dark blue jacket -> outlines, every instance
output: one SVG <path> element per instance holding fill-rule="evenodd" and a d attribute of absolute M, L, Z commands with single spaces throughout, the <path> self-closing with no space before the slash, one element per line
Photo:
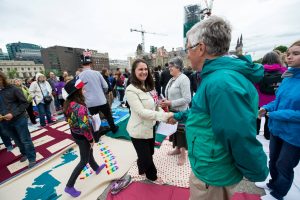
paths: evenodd
<path fill-rule="evenodd" d="M 279 137 L 290 144 L 295 146 L 300 147 L 300 68 L 292 68 L 288 71 L 294 74 L 292 77 L 284 78 L 281 84 L 276 93 L 276 99 L 267 105 L 263 106 L 269 113 L 269 128 L 271 133 L 275 136 Z"/>

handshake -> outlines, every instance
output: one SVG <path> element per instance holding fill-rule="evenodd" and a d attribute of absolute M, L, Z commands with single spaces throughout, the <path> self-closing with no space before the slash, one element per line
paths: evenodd
<path fill-rule="evenodd" d="M 171 101 L 164 98 L 159 102 L 161 103 L 159 103 L 162 108 L 167 112 L 168 111 L 168 107 L 171 106 Z M 169 117 L 167 121 L 168 124 L 176 124 L 177 122 L 178 121 L 173 118 L 174 114 L 175 113 L 169 112 L 168 115 L 169 113 Z"/>
<path fill-rule="evenodd" d="M 178 120 L 174 119 L 174 113 L 172 112 L 167 113 L 169 114 L 169 117 L 166 123 L 171 124 L 173 125 L 177 123 L 177 121 Z"/>

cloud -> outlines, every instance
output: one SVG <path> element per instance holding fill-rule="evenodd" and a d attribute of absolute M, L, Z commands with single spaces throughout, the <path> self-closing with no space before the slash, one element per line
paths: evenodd
<path fill-rule="evenodd" d="M 146 51 L 149 51 L 149 45 L 164 46 L 169 50 L 183 45 L 183 28 L 184 12 L 183 7 L 190 4 L 202 2 L 193 0 L 155 0 L 149 1 L 143 0 L 109 1 L 88 0 L 84 1 L 76 0 L 69 1 L 63 0 L 28 0 L 24 1 L 14 0 L 0 0 L 0 17 L 1 25 L 0 46 L 4 51 L 7 43 L 22 41 L 32 43 L 47 47 L 55 45 L 95 49 L 101 52 L 108 52 L 111 58 L 119 58 L 124 59 L 135 51 L 137 46 L 141 41 L 141 34 L 136 32 L 130 32 L 130 28 L 140 29 L 140 24 L 147 31 L 167 34 L 167 36 L 145 34 Z M 227 18 L 233 26 L 232 47 L 233 48 L 239 35 L 243 33 L 245 50 L 257 51 L 263 48 L 267 49 L 279 44 L 288 45 L 299 37 L 300 24 L 297 22 L 300 18 L 299 1 L 295 0 L 284 1 L 280 0 L 251 0 L 245 1 L 235 0 L 219 1 L 214 1 L 213 13 Z"/>

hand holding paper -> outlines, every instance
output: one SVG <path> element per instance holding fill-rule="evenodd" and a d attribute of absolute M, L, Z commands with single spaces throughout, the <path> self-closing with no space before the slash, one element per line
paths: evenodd
<path fill-rule="evenodd" d="M 99 131 L 101 124 L 101 119 L 99 113 L 98 114 L 92 115 L 92 124 L 94 132 Z"/>

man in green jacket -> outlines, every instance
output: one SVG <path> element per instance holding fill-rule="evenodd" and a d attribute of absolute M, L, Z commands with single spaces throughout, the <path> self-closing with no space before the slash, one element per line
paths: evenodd
<path fill-rule="evenodd" d="M 201 73 L 202 82 L 192 100 L 192 107 L 187 111 L 175 114 L 173 119 L 169 119 L 170 123 L 176 121 L 186 121 L 186 132 L 189 158 L 192 170 L 190 178 L 190 200 L 203 199 L 215 200 L 230 199 L 233 194 L 233 189 L 244 177 L 253 182 L 258 181 L 264 181 L 268 175 L 267 158 L 264 152 L 261 144 L 256 138 L 256 123 L 258 103 L 258 95 L 253 83 L 258 82 L 262 79 L 264 72 L 262 65 L 253 63 L 245 57 L 233 57 L 228 55 L 231 37 L 231 27 L 229 23 L 220 18 L 212 15 L 211 17 L 196 24 L 187 34 L 188 41 L 187 46 L 188 55 L 194 70 Z"/>

